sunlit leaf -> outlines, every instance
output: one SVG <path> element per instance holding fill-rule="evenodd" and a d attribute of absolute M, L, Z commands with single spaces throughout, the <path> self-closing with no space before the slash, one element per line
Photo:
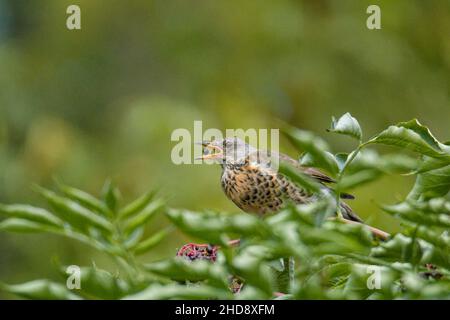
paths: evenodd
<path fill-rule="evenodd" d="M 346 113 L 337 120 L 333 116 L 331 127 L 328 131 L 331 132 L 347 135 L 352 137 L 360 141 L 362 137 L 362 131 L 360 126 L 357 120 L 353 117 L 352 117 L 350 113 Z"/>
<path fill-rule="evenodd" d="M 445 152 L 442 149 L 443 144 L 437 141 L 427 128 L 414 119 L 408 122 L 403 122 L 393 126 L 391 126 L 367 142 L 366 144 L 376 143 L 396 146 L 405 148 L 415 152 L 437 158 L 450 156 Z"/>

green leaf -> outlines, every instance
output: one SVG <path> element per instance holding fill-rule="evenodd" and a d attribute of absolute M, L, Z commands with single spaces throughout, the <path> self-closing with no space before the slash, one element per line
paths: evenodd
<path fill-rule="evenodd" d="M 434 213 L 433 215 L 431 211 L 421 211 L 420 209 L 412 207 L 410 203 L 404 202 L 396 205 L 387 206 L 383 206 L 383 208 L 386 212 L 397 215 L 402 218 L 410 222 L 416 223 L 420 225 L 424 225 L 433 226 L 444 228 L 450 228 L 450 215 L 446 214 L 442 214 Z"/>
<path fill-rule="evenodd" d="M 442 197 L 448 194 L 450 190 L 450 165 L 425 172 L 417 175 L 416 181 L 413 188 L 409 194 L 407 199 L 422 199 L 424 200 L 437 197 Z"/>
<path fill-rule="evenodd" d="M 405 224 L 415 231 L 416 235 L 422 239 L 434 245 L 435 247 L 440 248 L 449 252 L 450 250 L 450 236 L 445 232 L 437 232 L 426 226 L 419 226 L 415 223 L 411 223 L 405 222 Z M 450 261 L 450 255 L 447 255 L 449 263 Z"/>
<path fill-rule="evenodd" d="M 147 252 L 156 246 L 163 240 L 166 238 L 172 229 L 173 228 L 169 227 L 158 232 L 153 235 L 145 240 L 141 242 L 133 249 L 135 254 L 139 255 Z"/>
<path fill-rule="evenodd" d="M 116 212 L 119 199 L 120 199 L 120 193 L 118 189 L 114 186 L 111 180 L 107 180 L 104 185 L 102 191 L 102 198 L 107 207 L 113 212 Z"/>
<path fill-rule="evenodd" d="M 254 216 L 250 215 L 239 215 L 227 216 L 212 212 L 194 212 L 186 210 L 169 209 L 167 213 L 168 218 L 178 227 L 185 232 L 191 235 L 213 244 L 218 244 L 226 246 L 232 234 L 242 236 L 265 237 L 269 234 L 267 227 L 261 220 Z"/>
<path fill-rule="evenodd" d="M 83 206 L 89 209 L 106 216 L 111 216 L 111 212 L 109 208 L 101 201 L 90 194 L 81 190 L 68 186 L 64 185 L 57 181 L 58 188 L 64 195 L 73 200 L 77 202 Z"/>
<path fill-rule="evenodd" d="M 417 119 L 415 119 L 397 124 L 397 126 L 403 127 L 409 129 L 413 131 L 419 135 L 430 145 L 431 145 L 440 150 L 449 150 L 449 147 L 438 141 L 433 135 L 430 131 L 429 128 L 421 124 Z"/>
<path fill-rule="evenodd" d="M 394 126 L 391 126 L 364 144 L 364 145 L 375 143 L 402 147 L 409 150 L 437 158 L 446 157 L 450 156 L 442 149 L 443 145 L 432 135 L 428 128 L 422 125 L 415 119 L 409 121 L 400 123 Z"/>
<path fill-rule="evenodd" d="M 291 127 L 285 127 L 283 131 L 294 145 L 296 147 L 300 150 L 307 152 L 317 166 L 326 170 L 332 174 L 336 174 L 338 171 L 338 166 L 333 156 L 327 151 L 329 148 L 326 142 L 322 139 L 316 136 L 310 132 L 301 130 Z"/>
<path fill-rule="evenodd" d="M 450 157 L 437 158 L 423 157 L 423 158 L 420 165 L 417 170 L 412 173 L 416 174 L 425 173 L 432 170 L 441 168 L 450 165 Z"/>
<path fill-rule="evenodd" d="M 342 180 L 339 184 L 340 191 L 341 190 L 347 190 L 364 184 L 375 180 L 381 176 L 381 172 L 379 170 L 375 169 L 367 169 L 351 174 L 345 175 L 342 179 Z"/>
<path fill-rule="evenodd" d="M 223 288 L 228 288 L 228 283 L 226 271 L 221 265 L 207 261 L 200 260 L 194 261 L 189 261 L 183 258 L 177 257 L 171 259 L 145 265 L 146 270 L 159 275 L 171 278 L 171 279 L 179 281 L 191 281 L 195 282 L 204 280 L 208 280 L 211 285 Z"/>
<path fill-rule="evenodd" d="M 154 201 L 149 204 L 141 211 L 126 221 L 124 229 L 125 233 L 129 234 L 139 227 L 142 226 L 157 213 L 161 211 L 165 206 L 165 202 L 160 199 Z"/>
<path fill-rule="evenodd" d="M 0 214 L 6 215 L 10 217 L 14 217 L 21 218 L 36 222 L 43 223 L 48 225 L 59 226 L 63 226 L 63 221 L 48 211 L 44 209 L 27 205 L 15 204 L 10 205 L 6 205 L 0 204 Z"/>
<path fill-rule="evenodd" d="M 0 230 L 12 232 L 26 233 L 41 232 L 50 232 L 50 226 L 25 219 L 19 218 L 9 218 L 0 222 Z"/>
<path fill-rule="evenodd" d="M 436 248 L 431 244 L 415 237 L 414 234 L 412 238 L 402 234 L 396 234 L 393 238 L 386 242 L 381 243 L 378 247 L 372 249 L 371 256 L 378 258 L 382 258 L 386 261 L 405 262 L 415 265 L 423 265 L 427 263 L 439 263 L 437 264 L 446 263 L 448 267 L 449 260 L 448 254 L 442 254 L 438 248 Z"/>
<path fill-rule="evenodd" d="M 360 126 L 357 120 L 353 117 L 352 117 L 350 113 L 346 113 L 337 120 L 333 116 L 331 128 L 327 131 L 350 136 L 360 141 L 362 138 L 362 131 Z"/>
<path fill-rule="evenodd" d="M 49 190 L 39 187 L 35 188 L 50 204 L 55 210 L 55 214 L 57 214 L 63 219 L 70 223 L 72 223 L 86 231 L 89 227 L 95 226 L 103 230 L 111 232 L 113 229 L 113 225 L 107 220 L 103 216 L 98 215 L 82 206 L 76 202 L 63 197 L 57 195 L 53 192 Z"/>
<path fill-rule="evenodd" d="M 272 260 L 270 254 L 266 248 L 260 245 L 254 245 L 245 248 L 233 259 L 232 266 L 237 275 L 245 279 L 246 283 L 250 284 L 264 292 L 268 297 L 272 296 L 274 285 L 274 278 L 269 266 L 262 261 Z"/>
<path fill-rule="evenodd" d="M 80 267 L 81 274 L 80 281 L 80 289 L 76 292 L 87 298 L 106 299 L 118 299 L 128 294 L 131 290 L 129 285 L 123 280 L 104 270 L 93 267 Z M 63 277 L 67 279 L 66 268 L 62 268 Z"/>
<path fill-rule="evenodd" d="M 339 171 L 343 171 L 342 170 L 347 161 L 349 154 L 347 153 L 338 153 L 335 155 L 336 163 L 337 161 Z"/>
<path fill-rule="evenodd" d="M 153 199 L 156 193 L 156 192 L 152 191 L 145 194 L 126 206 L 124 208 L 119 211 L 119 216 L 121 219 L 125 219 L 130 217 L 138 213 L 144 209 Z"/>
<path fill-rule="evenodd" d="M 183 299 L 197 300 L 202 299 L 230 299 L 233 297 L 229 289 L 220 289 L 213 287 L 204 285 L 194 286 L 188 286 L 172 284 L 163 286 L 158 284 L 152 284 L 146 289 L 135 294 L 123 298 L 127 300 L 148 300 Z"/>
<path fill-rule="evenodd" d="M 136 246 L 139 242 L 144 234 L 145 228 L 145 226 L 141 226 L 137 228 L 134 231 L 129 234 L 124 243 L 126 248 L 129 249 L 130 249 Z"/>
<path fill-rule="evenodd" d="M 396 282 L 399 276 L 398 273 L 384 266 L 360 264 L 353 264 L 352 268 L 352 272 L 344 288 L 344 292 L 349 299 L 370 299 L 370 296 L 377 293 L 382 295 L 388 299 L 393 299 L 393 287 L 395 290 Z M 379 289 L 375 288 L 371 289 L 368 288 L 369 277 L 376 275 L 372 272 L 379 272 L 380 276 L 380 285 Z"/>
<path fill-rule="evenodd" d="M 64 286 L 58 283 L 51 282 L 50 280 L 35 280 L 21 284 L 11 285 L 2 284 L 0 287 L 3 290 L 7 292 L 12 293 L 27 299 L 52 300 L 77 300 L 82 298 L 71 292 Z"/>
<path fill-rule="evenodd" d="M 278 272 L 282 272 L 288 269 L 286 268 L 285 267 L 285 263 L 283 258 L 279 258 L 268 262 L 268 265 L 272 268 Z"/>

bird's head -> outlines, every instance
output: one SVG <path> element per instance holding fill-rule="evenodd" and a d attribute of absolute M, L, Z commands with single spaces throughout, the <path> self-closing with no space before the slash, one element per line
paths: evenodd
<path fill-rule="evenodd" d="M 204 160 L 211 159 L 215 160 L 219 163 L 224 164 L 236 164 L 243 163 L 248 155 L 257 150 L 257 149 L 246 143 L 242 140 L 235 137 L 217 140 L 209 141 L 204 141 L 201 143 L 203 146 L 203 155 L 199 158 Z"/>

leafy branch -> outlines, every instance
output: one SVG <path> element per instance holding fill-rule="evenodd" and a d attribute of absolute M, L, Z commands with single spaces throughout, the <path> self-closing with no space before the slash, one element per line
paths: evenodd
<path fill-rule="evenodd" d="M 15 285 L 1 283 L 0 289 L 26 298 L 57 299 L 346 299 L 450 299 L 450 198 L 450 147 L 436 139 L 427 127 L 414 120 L 393 125 L 365 142 L 359 122 L 348 113 L 337 119 L 333 119 L 330 132 L 349 136 L 358 142 L 351 153 L 332 153 L 325 140 L 309 132 L 286 126 L 284 132 L 303 155 L 298 162 L 302 165 L 316 167 L 327 171 L 335 180 L 335 191 L 322 194 L 315 203 L 288 206 L 276 214 L 260 218 L 242 213 L 228 214 L 207 210 L 200 212 L 165 207 L 165 202 L 152 193 L 146 194 L 126 206 L 119 208 L 119 191 L 108 181 L 99 199 L 81 190 L 57 183 L 58 192 L 38 187 L 34 188 L 48 203 L 48 208 L 40 208 L 28 205 L 0 205 L 0 214 L 6 217 L 0 222 L 0 230 L 10 232 L 36 232 L 51 233 L 84 243 L 110 256 L 120 270 L 117 275 L 95 267 L 81 267 L 81 290 L 70 290 L 62 283 L 42 279 Z M 341 210 L 343 194 L 379 178 L 386 174 L 414 175 L 416 179 L 412 190 L 400 203 L 387 205 L 380 208 L 395 218 L 402 226 L 401 232 L 389 235 L 378 229 L 331 216 Z M 206 243 L 184 245 L 177 256 L 157 261 L 143 261 L 140 255 L 149 252 L 175 228 Z M 289 167 L 280 167 L 282 173 L 311 192 L 321 192 L 321 185 Z M 146 224 L 161 212 L 171 221 L 171 226 L 146 237 Z M 386 145 L 398 148 L 395 153 L 380 154 L 370 147 Z M 380 273 L 379 283 L 372 284 L 372 269 Z M 61 275 L 66 279 L 65 268 L 60 266 Z"/>

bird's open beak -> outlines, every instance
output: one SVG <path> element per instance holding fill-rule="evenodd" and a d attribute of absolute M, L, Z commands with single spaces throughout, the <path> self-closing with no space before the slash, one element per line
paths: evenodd
<path fill-rule="evenodd" d="M 200 157 L 196 158 L 196 160 L 220 159 L 223 158 L 223 150 L 221 147 L 214 145 L 211 144 L 211 142 L 202 142 L 200 143 L 195 143 L 202 145 L 204 149 L 204 154 Z"/>

